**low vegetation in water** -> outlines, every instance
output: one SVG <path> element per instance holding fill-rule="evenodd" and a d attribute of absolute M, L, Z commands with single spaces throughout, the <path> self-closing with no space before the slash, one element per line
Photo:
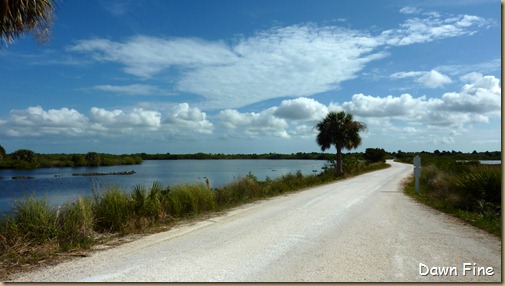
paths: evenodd
<path fill-rule="evenodd" d="M 421 174 L 419 181 L 420 194 L 416 194 L 414 177 L 409 178 L 405 185 L 405 192 L 419 201 L 440 210 L 458 217 L 471 224 L 501 237 L 501 165 L 482 165 L 477 161 L 459 162 L 450 157 L 438 156 L 426 156 L 421 158 L 422 163 Z"/>
<path fill-rule="evenodd" d="M 0 278 L 8 276 L 8 272 L 19 270 L 22 265 L 36 265 L 45 260 L 49 261 L 63 253 L 73 253 L 88 249 L 94 245 L 102 243 L 107 239 L 133 233 L 142 233 L 151 232 L 161 228 L 166 229 L 181 219 L 194 218 L 204 214 L 221 211 L 243 204 L 289 192 L 334 181 L 342 177 L 335 177 L 334 169 L 330 167 L 319 174 L 304 175 L 300 172 L 285 175 L 275 179 L 259 180 L 251 173 L 223 187 L 210 189 L 203 183 L 170 187 L 155 182 L 149 187 L 141 185 L 134 186 L 130 192 L 114 187 L 105 188 L 102 192 L 94 187 L 92 197 L 81 197 L 74 202 L 52 209 L 45 200 L 28 197 L 15 203 L 14 211 L 3 218 L 0 223 Z M 384 162 L 366 163 L 350 156 L 344 160 L 347 172 L 342 176 L 347 177 L 370 171 L 389 167 Z"/>

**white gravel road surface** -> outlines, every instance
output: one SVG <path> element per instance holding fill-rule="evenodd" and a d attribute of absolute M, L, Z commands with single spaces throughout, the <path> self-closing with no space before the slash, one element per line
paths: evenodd
<path fill-rule="evenodd" d="M 86 282 L 115 281 L 138 282 L 207 282 L 212 281 L 243 282 L 428 282 L 501 281 L 501 240 L 449 216 L 417 203 L 402 193 L 400 186 L 402 179 L 413 173 L 412 165 L 390 162 L 393 167 L 319 187 L 246 205 L 233 210 L 224 215 L 188 225 L 182 225 L 165 232 L 148 236 L 124 245 L 33 272 L 15 275 L 11 278 L 17 282 Z"/>

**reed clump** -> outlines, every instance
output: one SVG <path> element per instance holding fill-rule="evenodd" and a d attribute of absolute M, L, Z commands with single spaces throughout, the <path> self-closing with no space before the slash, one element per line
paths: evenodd
<path fill-rule="evenodd" d="M 68 250 L 78 248 L 88 248 L 94 243 L 94 237 L 95 215 L 93 209 L 93 202 L 90 198 L 80 197 L 73 203 L 67 204 L 62 208 L 60 213 L 56 212 L 56 218 L 58 222 L 57 236 L 60 248 L 63 250 Z"/>
<path fill-rule="evenodd" d="M 203 182 L 198 184 L 177 186 L 171 189 L 166 195 L 169 203 L 167 206 L 169 215 L 176 218 L 181 218 L 198 215 L 199 214 L 215 210 L 216 205 L 214 200 L 214 196 L 210 188 L 208 188 Z"/>

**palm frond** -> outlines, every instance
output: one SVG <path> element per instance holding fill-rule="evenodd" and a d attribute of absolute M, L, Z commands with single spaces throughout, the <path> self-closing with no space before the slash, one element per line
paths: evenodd
<path fill-rule="evenodd" d="M 44 42 L 48 40 L 49 36 L 49 30 L 52 24 L 54 9 L 56 5 L 54 0 L 0 0 L 0 24 L 1 28 L 0 37 L 5 44 L 12 43 L 14 39 L 19 38 L 22 34 L 30 32 L 34 34 L 35 38 L 40 42 Z"/>

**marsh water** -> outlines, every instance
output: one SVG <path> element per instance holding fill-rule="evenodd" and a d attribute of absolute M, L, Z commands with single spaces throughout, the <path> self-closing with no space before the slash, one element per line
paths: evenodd
<path fill-rule="evenodd" d="M 98 167 L 48 168 L 28 170 L 0 170 L 0 212 L 7 212 L 11 210 L 15 200 L 22 199 L 29 194 L 41 198 L 46 198 L 49 204 L 54 206 L 73 201 L 80 196 L 92 196 L 92 187 L 98 187 L 102 190 L 110 186 L 116 186 L 126 191 L 130 191 L 134 185 L 141 185 L 150 186 L 155 181 L 161 182 L 165 186 L 173 186 L 182 184 L 205 183 L 205 177 L 209 178 L 211 187 L 217 187 L 230 183 L 234 180 L 245 176 L 250 172 L 260 180 L 264 180 L 267 176 L 273 179 L 288 173 L 294 173 L 300 171 L 305 175 L 319 173 L 327 162 L 320 160 L 148 160 L 139 165 Z M 78 176 L 72 174 L 94 173 L 131 172 L 136 171 L 131 175 Z"/>

